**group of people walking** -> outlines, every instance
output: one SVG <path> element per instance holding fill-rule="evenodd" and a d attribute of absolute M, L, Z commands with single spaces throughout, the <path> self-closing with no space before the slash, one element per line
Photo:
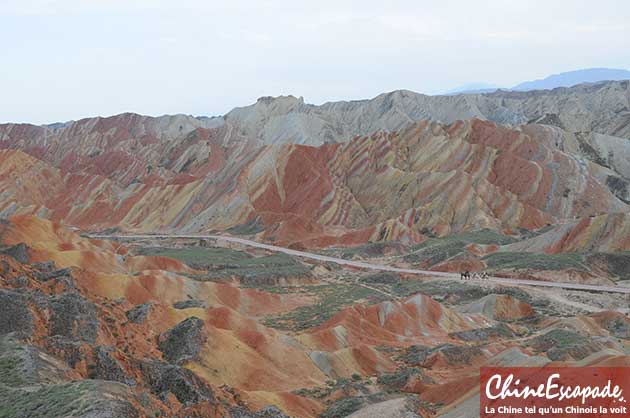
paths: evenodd
<path fill-rule="evenodd" d="M 479 273 L 477 272 L 473 272 L 472 274 L 468 271 L 463 271 L 465 272 L 461 272 L 461 280 L 468 280 L 473 279 L 482 280 L 486 280 L 490 277 L 489 276 L 486 272 Z"/>

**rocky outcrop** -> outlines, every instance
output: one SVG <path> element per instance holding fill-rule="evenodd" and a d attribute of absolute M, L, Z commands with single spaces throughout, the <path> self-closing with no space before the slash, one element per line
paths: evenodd
<path fill-rule="evenodd" d="M 285 414 L 281 410 L 274 406 L 268 406 L 266 407 L 254 412 L 242 407 L 232 408 L 230 411 L 230 417 L 233 418 L 290 418 Z"/>
<path fill-rule="evenodd" d="M 555 360 L 571 363 L 622 365 L 628 362 L 621 339 L 628 337 L 628 317 L 616 311 L 571 317 L 574 303 L 590 303 L 585 295 L 571 293 L 571 302 L 562 309 L 546 309 L 545 304 L 562 305 L 562 298 L 546 298 L 547 291 L 502 287 L 491 281 L 479 282 L 336 271 L 322 266 L 298 286 L 282 287 L 278 290 L 246 288 L 240 283 L 201 281 L 174 271 L 149 270 L 133 273 L 126 270 L 129 250 L 118 243 L 83 238 L 67 231 L 59 224 L 25 216 L 0 224 L 0 234 L 8 245 L 26 241 L 38 260 L 54 260 L 55 264 L 23 264 L 3 254 L 0 259 L 6 263 L 0 283 L 6 297 L 0 300 L 0 321 L 16 308 L 14 300 L 31 313 L 27 348 L 12 327 L 5 330 L 20 348 L 19 355 L 0 356 L 0 415 L 24 417 L 65 416 L 165 416 L 285 418 L 285 414 L 296 417 L 385 415 L 390 410 L 406 417 L 419 406 L 427 407 L 427 416 L 449 410 L 461 395 L 473 396 L 478 385 L 478 369 L 483 365 L 540 365 Z M 396 244 L 401 254 L 443 243 L 468 251 L 470 242 L 460 236 L 432 240 L 419 245 Z M 484 230 L 480 244 L 497 246 L 517 240 Z M 599 304 L 624 308 L 618 295 L 589 295 Z M 332 250 L 365 258 L 386 256 L 379 250 L 368 254 L 364 245 L 358 253 L 349 248 Z M 410 409 L 404 405 L 384 403 L 406 394 L 421 401 Z M 300 324 L 293 333 L 279 330 L 285 323 Z M 477 300 L 480 310 L 468 314 L 461 311 Z M 61 285 L 65 277 L 75 281 L 74 291 Z M 319 283 L 319 278 L 338 278 L 339 283 Z M 52 392 L 59 402 L 44 402 Z M 524 315 L 535 306 L 536 316 Z M 6 382 L 17 383 L 6 392 Z M 200 300 L 208 305 L 198 309 Z"/>
<path fill-rule="evenodd" d="M 51 314 L 50 335 L 53 336 L 58 335 L 66 337 L 72 340 L 83 341 L 90 343 L 94 343 L 98 334 L 99 322 L 96 315 L 96 309 L 93 303 L 87 300 L 78 293 L 66 293 L 53 297 L 50 301 Z"/>
<path fill-rule="evenodd" d="M 43 264 L 40 269 L 40 270 L 34 273 L 34 277 L 38 280 L 45 282 L 51 280 L 63 278 L 71 278 L 71 269 L 67 268 L 56 270 L 52 269 L 49 264 Z"/>
<path fill-rule="evenodd" d="M 141 361 L 140 366 L 142 373 L 153 393 L 164 399 L 171 392 L 182 404 L 189 405 L 205 401 L 214 401 L 214 395 L 211 389 L 207 384 L 191 371 L 185 368 L 179 366 L 157 361 Z"/>
<path fill-rule="evenodd" d="M 165 358 L 168 362 L 177 364 L 196 359 L 206 338 L 204 331 L 204 324 L 202 320 L 196 317 L 190 317 L 176 325 L 176 326 L 161 334 L 158 339 L 158 346 Z"/>
<path fill-rule="evenodd" d="M 114 348 L 106 346 L 98 346 L 93 349 L 94 363 L 90 377 L 96 379 L 115 381 L 123 383 L 127 385 L 131 385 L 135 384 L 134 380 L 128 376 L 120 362 L 114 357 Z"/>
<path fill-rule="evenodd" d="M 604 341 L 599 341 L 594 337 L 582 334 L 571 330 L 561 329 L 554 329 L 540 335 L 531 340 L 530 344 L 533 349 L 538 352 L 544 352 L 551 360 L 560 361 L 581 360 L 594 353 L 601 351 L 607 347 Z"/>
<path fill-rule="evenodd" d="M 23 295 L 13 291 L 0 288 L 0 336 L 14 332 L 23 337 L 29 336 L 33 329 L 33 321 L 32 314 L 28 307 L 28 299 Z"/>
<path fill-rule="evenodd" d="M 29 252 L 29 248 L 25 244 L 21 243 L 16 245 L 9 247 L 5 249 L 0 249 L 0 254 L 4 254 L 14 258 L 21 263 L 27 263 L 30 257 Z"/>
<path fill-rule="evenodd" d="M 127 318 L 132 322 L 136 324 L 141 324 L 145 322 L 152 308 L 152 303 L 145 303 L 136 306 L 128 311 L 126 313 Z"/>
<path fill-rule="evenodd" d="M 439 345 L 435 347 L 421 346 L 412 346 L 408 348 L 402 358 L 408 365 L 426 368 L 430 368 L 437 362 L 445 363 L 453 366 L 470 365 L 484 358 L 484 354 L 479 347 L 471 346 L 464 346 L 449 344 L 448 343 Z"/>
<path fill-rule="evenodd" d="M 71 416 L 79 418 L 136 418 L 140 416 L 139 411 L 133 406 L 134 396 L 126 386 L 115 383 L 95 380 L 77 380 L 77 375 L 62 362 L 43 352 L 37 347 L 22 344 L 9 337 L 0 338 L 0 411 L 0 415 L 18 418 L 42 418 L 62 416 Z"/>
<path fill-rule="evenodd" d="M 429 96 L 404 90 L 400 90 L 382 94 L 372 99 L 343 102 L 332 102 L 319 106 L 305 104 L 302 99 L 291 96 L 283 96 L 275 98 L 261 98 L 253 105 L 232 110 L 224 117 L 227 123 L 239 128 L 248 137 L 256 138 L 267 144 L 285 142 L 315 145 L 326 143 L 345 141 L 358 135 L 364 135 L 385 129 L 391 131 L 398 130 L 408 122 L 424 119 L 438 120 L 446 123 L 473 118 L 485 119 L 501 124 L 518 125 L 530 122 L 546 122 L 561 126 L 572 132 L 589 131 L 629 138 L 630 132 L 628 126 L 630 103 L 630 89 L 628 80 L 579 85 L 569 88 L 527 92 L 499 91 L 488 94 L 474 94 L 443 96 Z"/>
<path fill-rule="evenodd" d="M 514 337 L 517 335 L 510 327 L 503 323 L 501 323 L 495 326 L 456 332 L 450 334 L 451 337 L 464 341 L 471 342 L 485 342 L 489 340 Z"/>
<path fill-rule="evenodd" d="M 78 363 L 82 362 L 86 357 L 88 349 L 79 341 L 75 340 L 60 335 L 56 335 L 45 339 L 45 346 L 47 351 L 53 354 L 67 363 L 72 368 L 76 367 Z"/>
<path fill-rule="evenodd" d="M 187 300 L 174 302 L 173 307 L 176 309 L 203 308 L 204 309 L 208 307 L 207 303 L 202 300 L 191 299 Z"/>
<path fill-rule="evenodd" d="M 0 336 L 0 370 L 0 385 L 4 384 L 10 387 L 46 383 L 59 383 L 70 379 L 74 376 L 70 368 L 62 362 L 44 352 L 36 346 L 26 344 L 20 341 L 18 335 L 14 334 Z"/>

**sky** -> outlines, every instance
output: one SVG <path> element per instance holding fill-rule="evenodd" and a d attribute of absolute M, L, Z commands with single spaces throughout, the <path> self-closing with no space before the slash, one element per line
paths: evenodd
<path fill-rule="evenodd" d="M 509 87 L 523 81 L 581 68 L 604 67 L 630 69 L 630 0 L 519 0 L 474 1 L 368 0 L 269 1 L 157 0 L 0 0 L 0 122 L 49 123 L 130 112 L 152 115 L 181 113 L 206 116 L 226 114 L 232 107 L 249 105 L 261 96 L 296 95 L 313 104 L 373 97 L 383 92 L 401 88 L 434 95 L 468 83 L 484 82 Z"/>

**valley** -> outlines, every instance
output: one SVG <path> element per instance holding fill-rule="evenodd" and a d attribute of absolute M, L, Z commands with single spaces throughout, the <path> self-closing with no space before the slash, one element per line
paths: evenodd
<path fill-rule="evenodd" d="M 128 113 L 52 125 L 0 124 L 0 417 L 174 417 L 219 418 L 354 417 L 452 418 L 479 416 L 479 369 L 484 366 L 630 366 L 630 130 L 630 88 L 627 81 L 609 81 L 541 91 L 429 96 L 401 90 L 367 100 L 310 105 L 293 96 L 262 97 L 255 103 L 212 118 L 179 115 L 151 117 Z"/>

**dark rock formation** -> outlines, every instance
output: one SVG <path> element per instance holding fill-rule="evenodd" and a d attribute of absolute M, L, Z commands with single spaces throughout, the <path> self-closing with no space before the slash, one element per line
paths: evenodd
<path fill-rule="evenodd" d="M 21 275 L 19 276 L 18 276 L 8 280 L 7 282 L 10 286 L 14 287 L 19 288 L 27 287 L 30 283 L 28 278 L 25 276 Z"/>
<path fill-rule="evenodd" d="M 591 354 L 606 348 L 606 345 L 590 336 L 586 336 L 571 330 L 559 329 L 555 329 L 536 337 L 529 343 L 536 352 L 545 352 L 548 358 L 555 361 L 570 360 L 580 360 Z"/>
<path fill-rule="evenodd" d="M 591 339 L 587 339 L 583 344 L 576 344 L 568 346 L 563 346 L 550 349 L 546 354 L 548 358 L 554 361 L 567 361 L 576 360 L 578 361 L 583 359 L 594 353 L 598 352 L 606 348 L 606 346 L 596 341 L 592 341 Z"/>
<path fill-rule="evenodd" d="M 465 341 L 486 341 L 490 339 L 501 338 L 508 338 L 516 336 L 513 330 L 505 324 L 501 323 L 491 327 L 474 329 L 470 330 L 455 332 L 448 335 L 450 336 Z"/>
<path fill-rule="evenodd" d="M 15 418 L 39 418 L 60 417 L 93 418 L 136 418 L 141 416 L 130 401 L 134 396 L 126 386 L 113 382 L 94 380 L 74 380 L 75 376 L 65 364 L 45 353 L 35 346 L 26 345 L 11 336 L 0 337 L 0 416 Z"/>
<path fill-rule="evenodd" d="M 96 314 L 96 309 L 93 303 L 87 300 L 77 293 L 65 293 L 51 299 L 50 304 L 52 313 L 51 317 L 50 332 L 50 336 L 59 335 L 67 337 L 71 339 L 94 343 L 97 336 L 99 324 Z"/>
<path fill-rule="evenodd" d="M 30 258 L 30 253 L 29 255 L 30 250 L 28 246 L 23 243 L 19 243 L 19 244 L 0 250 L 0 254 L 4 254 L 12 257 L 19 262 L 24 264 L 28 263 Z"/>
<path fill-rule="evenodd" d="M 169 362 L 178 364 L 188 360 L 196 359 L 203 343 L 205 342 L 206 337 L 203 331 L 204 324 L 202 320 L 196 317 L 190 317 L 176 325 L 176 326 L 161 334 L 158 339 L 158 347 L 163 352 L 165 359 Z"/>
<path fill-rule="evenodd" d="M 54 358 L 33 345 L 27 345 L 20 341 L 14 333 L 0 337 L 0 384 L 10 387 L 18 387 L 22 385 L 58 383 L 69 378 L 70 370 L 66 364 Z"/>
<path fill-rule="evenodd" d="M 58 279 L 62 278 L 67 277 L 71 278 L 71 269 L 67 268 L 62 269 L 58 270 L 49 270 L 46 268 L 34 273 L 34 277 L 38 280 L 43 282 L 48 281 L 54 279 Z"/>
<path fill-rule="evenodd" d="M 381 374 L 377 377 L 377 381 L 380 385 L 385 386 L 389 390 L 400 391 L 407 384 L 409 380 L 413 378 L 423 382 L 424 383 L 434 383 L 434 381 L 421 370 L 414 367 L 404 367 L 392 373 L 385 373 Z"/>
<path fill-rule="evenodd" d="M 232 408 L 230 411 L 231 418 L 290 418 L 280 410 L 280 409 L 273 405 L 271 405 L 258 410 L 260 411 L 253 412 L 247 409 L 240 407 Z"/>
<path fill-rule="evenodd" d="M 211 389 L 206 383 L 190 370 L 182 367 L 158 361 L 149 360 L 140 362 L 139 367 L 144 377 L 152 392 L 164 400 L 170 391 L 181 403 L 187 405 L 194 404 L 203 401 L 214 402 L 214 395 Z"/>
<path fill-rule="evenodd" d="M 142 324 L 146 319 L 152 308 L 152 303 L 145 303 L 136 306 L 125 313 L 127 317 L 131 322 L 138 324 Z"/>
<path fill-rule="evenodd" d="M 32 266 L 41 272 L 50 272 L 56 269 L 56 265 L 53 261 L 49 260 L 50 261 L 32 263 Z"/>
<path fill-rule="evenodd" d="M 469 365 L 478 357 L 484 355 L 480 348 L 472 346 L 459 346 L 447 343 L 439 345 L 435 347 L 430 347 L 419 345 L 410 346 L 400 358 L 408 365 L 424 367 L 431 367 L 437 360 L 438 356 L 443 357 L 449 364 L 456 365 Z"/>
<path fill-rule="evenodd" d="M 30 335 L 32 331 L 32 315 L 27 304 L 27 297 L 19 293 L 4 289 L 0 289 L 0 335 L 2 335 L 14 332 L 18 333 L 20 337 L 26 337 Z"/>
<path fill-rule="evenodd" d="M 134 385 L 135 381 L 127 375 L 124 369 L 120 363 L 111 353 L 115 350 L 111 347 L 105 346 L 98 346 L 94 348 L 94 360 L 95 362 L 91 371 L 90 378 L 97 379 L 115 381 L 128 385 Z"/>
<path fill-rule="evenodd" d="M 66 337 L 60 335 L 56 335 L 46 339 L 46 347 L 49 352 L 64 360 L 69 366 L 73 368 L 81 361 L 85 358 L 85 354 L 81 344 L 79 341 L 72 340 Z"/>
<path fill-rule="evenodd" d="M 189 299 L 191 300 L 179 301 L 174 303 L 173 306 L 176 309 L 201 308 L 207 308 L 207 304 L 205 301 L 201 300 L 193 299 Z"/>

